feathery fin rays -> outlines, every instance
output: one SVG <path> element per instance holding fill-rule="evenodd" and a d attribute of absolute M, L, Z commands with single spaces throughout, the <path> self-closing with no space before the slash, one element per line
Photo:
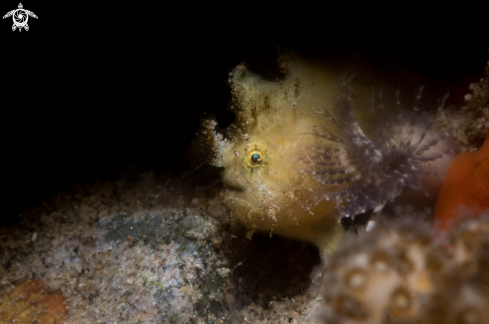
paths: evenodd
<path fill-rule="evenodd" d="M 309 134 L 318 137 L 314 147 L 305 148 L 305 153 L 300 161 L 306 166 L 304 171 L 313 174 L 316 179 L 325 186 L 325 192 L 336 192 L 332 198 L 335 202 L 340 216 L 353 216 L 369 210 L 375 210 L 374 214 L 378 217 L 385 203 L 399 195 L 403 188 L 407 187 L 424 191 L 420 181 L 420 177 L 439 177 L 443 175 L 433 171 L 431 165 L 453 153 L 453 148 L 442 143 L 448 136 L 446 132 L 440 132 L 434 129 L 434 121 L 445 105 L 448 95 L 441 98 L 437 104 L 435 116 L 429 115 L 423 105 L 424 86 L 419 88 L 413 101 L 404 103 L 399 90 L 394 93 L 394 100 L 386 100 L 383 87 L 376 96 L 372 96 L 369 109 L 377 127 L 370 138 L 364 133 L 353 115 L 352 98 L 353 89 L 352 84 L 353 76 L 345 74 L 339 78 L 332 106 L 329 111 L 325 109 L 319 112 L 325 118 L 330 121 L 335 130 L 335 134 L 325 128 L 312 130 Z"/>

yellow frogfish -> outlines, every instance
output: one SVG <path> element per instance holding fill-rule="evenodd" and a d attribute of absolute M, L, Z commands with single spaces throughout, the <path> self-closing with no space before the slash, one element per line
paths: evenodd
<path fill-rule="evenodd" d="M 221 197 L 232 218 L 248 228 L 251 233 L 255 231 L 267 232 L 312 243 L 324 251 L 332 251 L 345 232 L 342 219 L 371 211 L 379 212 L 385 203 L 396 198 L 404 187 L 416 188 L 428 192 L 436 191 L 454 150 L 447 133 L 434 129 L 434 112 L 428 112 L 427 108 L 441 109 L 445 103 L 446 96 L 434 101 L 426 100 L 421 87 L 413 96 L 404 96 L 398 91 L 378 91 L 371 96 L 371 85 L 367 82 L 356 84 L 348 74 L 337 74 L 333 67 L 310 62 L 292 53 L 279 58 L 279 65 L 285 75 L 283 80 L 269 81 L 249 71 L 243 63 L 231 72 L 228 80 L 232 93 L 230 108 L 236 115 L 235 121 L 224 130 L 218 129 L 216 121 L 209 120 L 204 124 L 206 141 L 212 150 L 212 165 L 222 167 L 223 189 Z"/>

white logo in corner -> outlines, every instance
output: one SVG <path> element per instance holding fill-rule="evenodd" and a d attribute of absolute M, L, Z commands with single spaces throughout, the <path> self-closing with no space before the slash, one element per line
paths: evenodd
<path fill-rule="evenodd" d="M 27 32 L 29 29 L 29 27 L 27 23 L 28 21 L 28 17 L 30 16 L 37 19 L 38 17 L 31 11 L 23 9 L 23 7 L 22 3 L 19 3 L 18 8 L 9 12 L 3 16 L 3 19 L 7 18 L 11 16 L 13 17 L 13 21 L 14 23 L 12 26 L 12 31 L 14 31 L 18 28 L 20 33 L 23 27 Z"/>

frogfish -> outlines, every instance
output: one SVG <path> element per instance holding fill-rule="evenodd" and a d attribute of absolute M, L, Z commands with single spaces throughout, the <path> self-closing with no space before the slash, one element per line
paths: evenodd
<path fill-rule="evenodd" d="M 337 72 L 335 67 L 309 61 L 293 53 L 281 55 L 278 65 L 286 77 L 271 82 L 248 70 L 244 64 L 240 64 L 230 73 L 228 82 L 232 93 L 230 108 L 236 115 L 234 122 L 225 129 L 220 129 L 215 120 L 206 120 L 204 127 L 205 139 L 212 151 L 211 164 L 222 169 L 223 190 L 220 197 L 229 211 L 230 217 L 250 230 L 266 232 L 312 243 L 325 252 L 333 250 L 345 232 L 344 219 L 353 219 L 356 215 L 369 212 L 379 213 L 387 202 L 397 197 L 404 188 L 416 188 L 429 195 L 438 190 L 447 167 L 456 150 L 446 131 L 435 128 L 436 113 L 445 105 L 447 97 L 427 98 L 422 87 L 412 94 L 399 91 L 374 90 L 370 81 L 359 82 L 350 74 Z"/>

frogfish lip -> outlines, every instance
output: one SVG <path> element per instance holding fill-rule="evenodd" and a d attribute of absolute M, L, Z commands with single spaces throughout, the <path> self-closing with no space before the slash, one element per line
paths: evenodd
<path fill-rule="evenodd" d="M 234 181 L 228 178 L 229 177 L 224 177 L 223 182 L 223 188 L 227 190 L 241 191 L 245 191 L 245 187 L 241 185 L 236 181 Z"/>

